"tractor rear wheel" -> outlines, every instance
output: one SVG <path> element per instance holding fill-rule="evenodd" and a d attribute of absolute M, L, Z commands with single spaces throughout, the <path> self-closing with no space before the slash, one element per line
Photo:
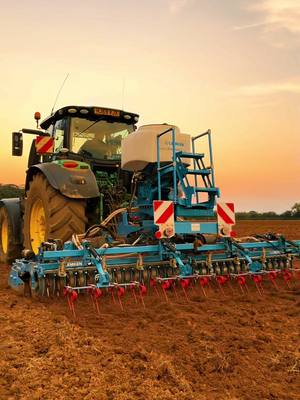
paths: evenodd
<path fill-rule="evenodd" d="M 16 258 L 20 257 L 21 251 L 20 245 L 15 244 L 15 240 L 12 223 L 10 219 L 6 208 L 1 206 L 0 211 L 0 263 L 9 264 Z"/>
<path fill-rule="evenodd" d="M 79 234 L 85 232 L 87 220 L 85 213 L 86 203 L 84 200 L 71 199 L 64 196 L 50 185 L 43 174 L 36 174 L 33 178 L 30 184 L 29 189 L 26 194 L 24 217 L 24 248 L 33 251 L 36 255 L 42 242 L 51 239 L 60 239 L 64 242 L 71 239 L 73 234 Z"/>

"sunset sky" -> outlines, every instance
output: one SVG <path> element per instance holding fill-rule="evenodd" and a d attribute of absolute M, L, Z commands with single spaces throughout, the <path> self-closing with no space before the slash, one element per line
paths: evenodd
<path fill-rule="evenodd" d="M 29 0 L 22 2 L 15 0 L 2 0 L 0 19 L 0 108 L 1 139 L 0 154 L 0 183 L 23 183 L 28 149 L 24 149 L 24 157 L 11 157 L 11 131 L 26 127 L 34 127 L 33 112 L 40 111 L 45 118 L 50 112 L 58 90 L 67 73 L 70 74 L 56 107 L 72 104 L 109 106 L 139 113 L 141 124 L 169 122 L 179 126 L 183 132 L 195 135 L 210 128 L 213 134 L 216 179 L 224 200 L 234 201 L 238 210 L 274 210 L 280 212 L 290 208 L 296 201 L 300 201 L 300 138 L 299 134 L 300 110 L 300 0 L 84 0 Z"/>

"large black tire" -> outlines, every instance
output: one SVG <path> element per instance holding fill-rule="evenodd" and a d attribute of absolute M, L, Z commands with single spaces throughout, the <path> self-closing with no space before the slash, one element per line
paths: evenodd
<path fill-rule="evenodd" d="M 86 204 L 85 200 L 77 199 L 71 199 L 64 196 L 50 185 L 43 174 L 38 174 L 33 177 L 26 195 L 24 217 L 24 248 L 33 251 L 36 255 L 41 242 L 51 239 L 60 239 L 64 242 L 71 239 L 73 233 L 78 234 L 85 232 L 87 220 L 86 215 Z M 34 228 L 37 219 L 38 219 L 43 226 L 38 234 L 36 234 L 37 229 Z M 44 211 L 40 213 L 36 210 L 42 207 Z"/>
<path fill-rule="evenodd" d="M 4 206 L 0 208 L 0 263 L 6 264 L 10 264 L 12 261 L 21 256 L 21 246 L 15 244 L 15 240 L 12 223 L 9 217 L 8 210 Z"/>

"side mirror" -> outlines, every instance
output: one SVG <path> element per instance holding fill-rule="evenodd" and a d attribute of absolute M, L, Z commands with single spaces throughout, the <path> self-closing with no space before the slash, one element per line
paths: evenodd
<path fill-rule="evenodd" d="M 12 155 L 15 156 L 22 156 L 23 152 L 23 136 L 22 132 L 13 132 L 12 135 Z"/>

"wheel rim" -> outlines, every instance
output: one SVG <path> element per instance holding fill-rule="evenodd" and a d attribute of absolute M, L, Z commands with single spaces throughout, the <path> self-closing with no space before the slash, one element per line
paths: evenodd
<path fill-rule="evenodd" d="M 2 223 L 1 232 L 1 242 L 2 250 L 4 254 L 7 254 L 8 246 L 8 221 L 5 217 Z"/>
<path fill-rule="evenodd" d="M 45 240 L 46 224 L 45 212 L 42 201 L 38 198 L 34 203 L 31 209 L 30 218 L 30 234 L 31 246 L 34 253 L 37 254 L 41 243 Z"/>

